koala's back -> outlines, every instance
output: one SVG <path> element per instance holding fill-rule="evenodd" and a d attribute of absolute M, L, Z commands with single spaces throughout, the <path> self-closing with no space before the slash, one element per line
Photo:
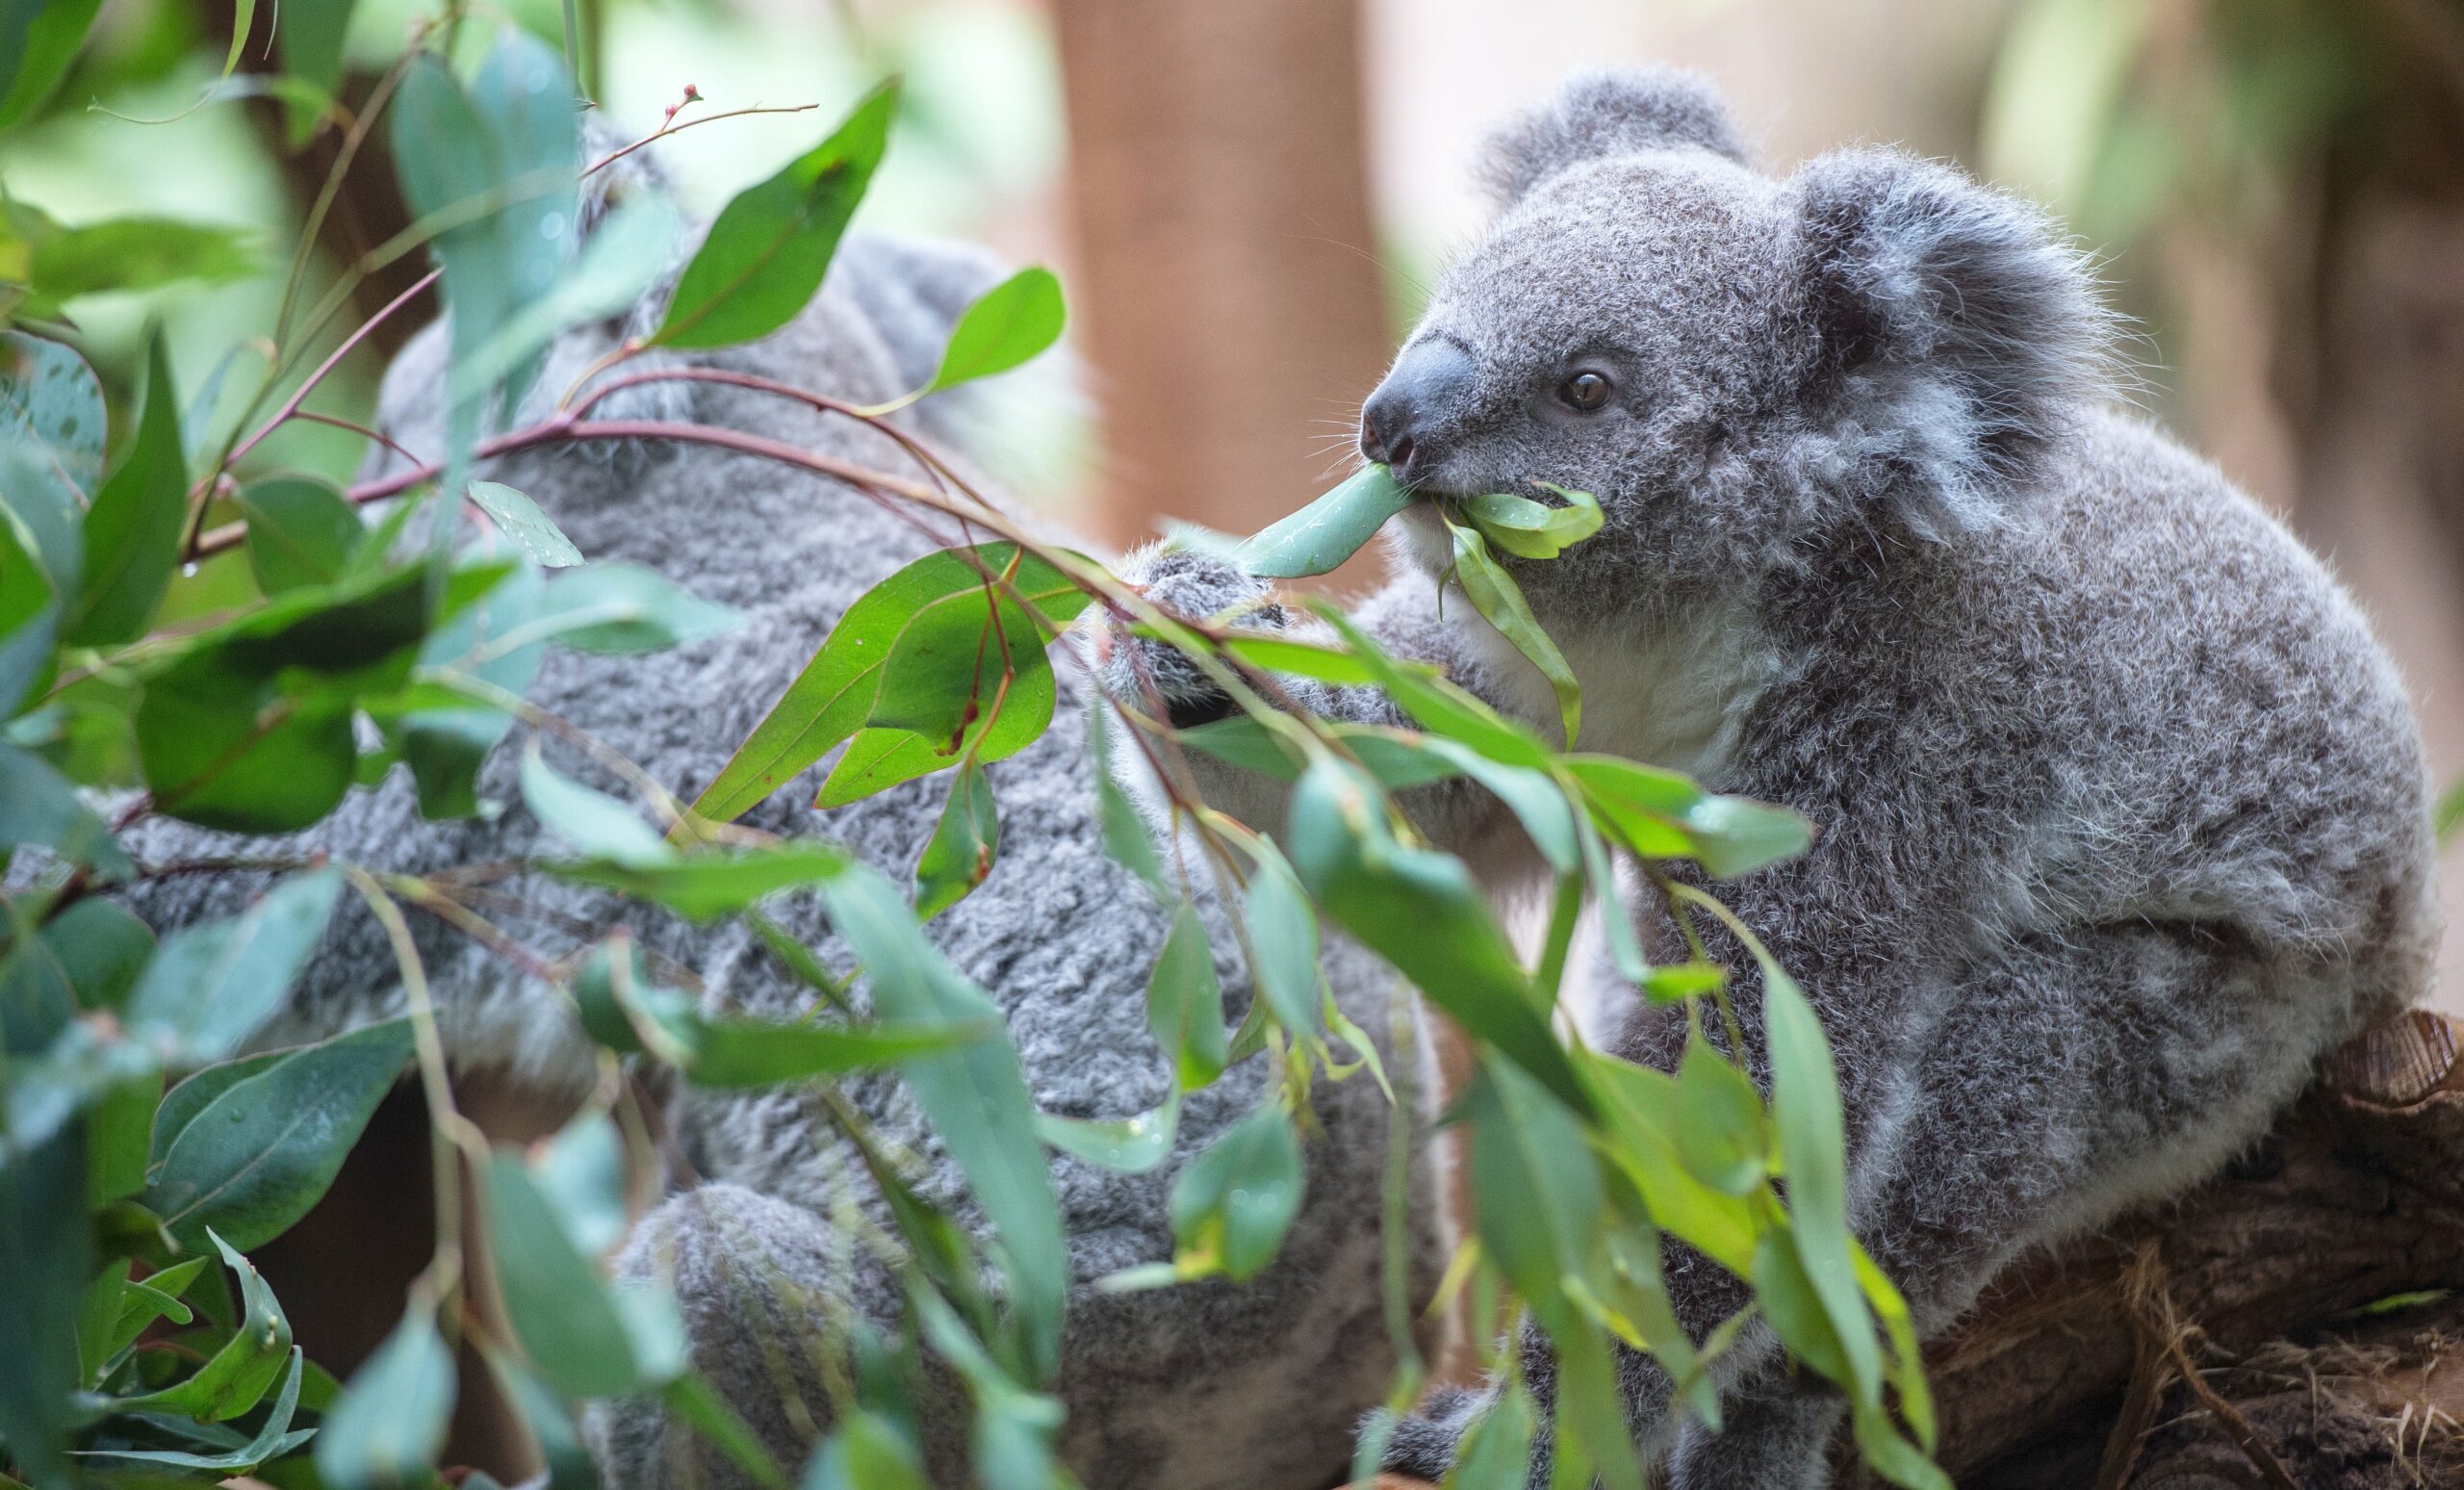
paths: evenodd
<path fill-rule="evenodd" d="M 1861 533 L 1786 592 L 1774 618 L 1782 646 L 1815 662 L 1758 707 L 1739 786 L 1824 812 L 1895 774 L 1907 783 L 1879 871 L 1968 918 L 1939 931 L 1954 941 L 2137 921 L 2201 926 L 2346 992 L 2339 1033 L 2421 996 L 2435 934 L 2426 776 L 2419 738 L 2400 679 L 2359 611 L 2323 564 L 2213 467 L 2133 417 L 2103 410 L 2083 415 L 1996 528 L 1933 546 Z"/>

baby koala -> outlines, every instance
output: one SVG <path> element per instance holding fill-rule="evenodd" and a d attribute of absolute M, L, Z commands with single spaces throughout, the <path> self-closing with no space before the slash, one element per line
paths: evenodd
<path fill-rule="evenodd" d="M 1885 149 L 1839 150 L 1780 178 L 1757 169 L 1717 96 L 1694 77 L 1656 71 L 1583 77 L 1498 135 L 1483 162 L 1501 215 L 1448 274 L 1362 419 L 1361 450 L 1436 500 L 1556 483 L 1598 496 L 1604 528 L 1550 563 L 1503 559 L 1584 685 L 1582 747 L 1644 759 L 1807 814 L 1817 834 L 1805 857 L 1719 888 L 1814 1000 L 1835 1049 L 1847 1112 L 1851 1223 L 1933 1333 L 1951 1323 L 2015 1255 L 2196 1183 L 2259 1136 L 2332 1044 L 2423 993 L 2435 932 L 2424 760 L 2402 686 L 2361 615 L 2324 568 L 2213 467 L 2107 400 L 2110 323 L 2082 258 L 2040 213 L 1937 165 Z M 1638 1355 L 1622 1363 L 1630 1426 L 1677 1490 L 1816 1486 L 1842 1412 L 1838 1396 L 1754 1331 L 1723 1361 L 1724 1434 L 1670 1411 L 1667 1375 Z M 1546 681 L 1455 593 L 1439 602 L 1450 550 L 1425 505 L 1397 523 L 1402 575 L 1355 615 L 1372 633 L 1554 736 L 1557 711 Z M 1421 826 L 1503 890 L 1527 883 L 1536 862 L 1500 805 L 1460 780 L 1405 798 Z M 1159 603 L 1197 616 L 1250 603 L 1244 625 L 1303 627 L 1287 608 L 1253 605 L 1264 586 L 1217 559 L 1172 552 L 1130 567 Z M 1388 1468 L 1436 1479 L 1485 1396 L 1442 1393 L 1393 1436 Z M 1184 723 L 1224 708 L 1197 672 L 1117 636 L 1107 685 L 1133 698 L 1140 661 Z M 1698 1337 L 1749 1300 L 1745 1284 L 1696 1257 L 1671 1254 L 1670 1289 Z M 1623 1015 L 1616 1053 L 1672 1067 L 1686 1037 L 1681 1014 L 1647 1007 Z M 1402 722 L 1381 693 L 1287 680 L 1302 706 L 1343 720 Z M 1281 820 L 1262 780 L 1194 758 L 1204 789 L 1269 827 Z M 1739 974 L 1750 1068 L 1766 1081 L 1751 962 L 1730 941 L 1712 949 Z M 1630 907 L 1649 948 L 1684 955 L 1656 900 Z M 1527 1341 L 1527 1376 L 1550 1402 L 1546 1346 Z"/>

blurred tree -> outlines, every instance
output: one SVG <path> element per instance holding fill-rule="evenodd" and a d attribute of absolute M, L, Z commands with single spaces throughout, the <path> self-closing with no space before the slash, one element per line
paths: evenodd
<path fill-rule="evenodd" d="M 1354 0 L 1059 0 L 1056 9 L 1072 140 L 1071 185 L 1080 267 L 1075 293 L 1104 421 L 1108 481 L 1101 519 L 1109 537 L 1126 541 L 1151 532 L 1150 515 L 1167 513 L 1241 533 L 1298 505 L 1343 469 L 1359 400 L 1375 382 L 1391 346 L 1367 199 L 1358 11 Z"/>

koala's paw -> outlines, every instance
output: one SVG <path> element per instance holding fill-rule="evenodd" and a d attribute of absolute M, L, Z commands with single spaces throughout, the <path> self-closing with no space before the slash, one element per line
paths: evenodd
<path fill-rule="evenodd" d="M 1270 584 L 1217 557 L 1159 545 L 1130 555 L 1119 568 L 1119 577 L 1140 588 L 1156 606 L 1182 618 L 1202 622 L 1232 611 L 1230 625 L 1256 629 L 1281 629 L 1287 618 Z M 1129 626 L 1115 618 L 1103 621 L 1095 644 L 1097 681 L 1108 694 L 1137 709 L 1151 710 L 1159 694 L 1171 726 L 1187 728 L 1227 717 L 1233 706 L 1231 699 L 1191 660 L 1169 644 L 1135 635 Z"/>

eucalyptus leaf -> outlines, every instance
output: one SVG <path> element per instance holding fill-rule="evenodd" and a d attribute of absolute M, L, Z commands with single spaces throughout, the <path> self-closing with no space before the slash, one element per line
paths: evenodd
<path fill-rule="evenodd" d="M 40 450 L 60 474 L 79 493 L 92 493 L 101 477 L 106 442 L 106 413 L 99 379 L 73 347 L 16 330 L 0 331 L 0 439 L 14 437 Z"/>
<path fill-rule="evenodd" d="M 64 628 L 64 639 L 75 644 L 98 646 L 122 644 L 140 636 L 166 591 L 175 566 L 188 511 L 186 471 L 179 425 L 179 411 L 161 332 L 149 338 L 146 385 L 135 438 L 125 457 L 96 493 L 85 524 L 85 566 L 77 602 Z"/>
<path fill-rule="evenodd" d="M 1203 922 L 1194 904 L 1183 902 L 1175 912 L 1167 938 L 1150 976 L 1146 998 L 1149 1028 L 1158 1045 L 1173 1060 L 1182 1092 L 1207 1087 L 1222 1072 L 1228 1057 L 1220 988 Z"/>
<path fill-rule="evenodd" d="M 988 777 L 979 763 L 964 762 L 956 776 L 936 831 L 920 854 L 915 870 L 915 911 L 918 920 L 930 920 L 980 886 L 992 870 L 999 844 L 999 818 Z"/>
<path fill-rule="evenodd" d="M 1417 501 L 1414 495 L 1395 480 L 1385 466 L 1372 464 L 1304 507 L 1247 539 L 1241 549 L 1238 560 L 1250 574 L 1268 578 L 1297 578 L 1328 573 L 1369 542 L 1385 523 Z"/>
<path fill-rule="evenodd" d="M 328 868 L 302 873 L 281 883 L 235 918 L 182 929 L 166 938 L 128 1000 L 126 1023 L 136 1038 L 165 1041 L 186 1063 L 209 1062 L 229 1053 L 280 1005 L 322 937 L 341 889 L 341 872 Z"/>
<path fill-rule="evenodd" d="M 1169 1202 L 1171 1224 L 1182 1254 L 1211 1260 L 1223 1275 L 1237 1283 L 1253 1278 L 1274 1259 L 1305 1195 L 1305 1173 L 1298 1144 L 1285 1113 L 1269 1103 L 1229 1129 L 1192 1161 L 1175 1181 Z"/>
<path fill-rule="evenodd" d="M 918 396 L 1012 370 L 1044 351 L 1060 338 L 1065 319 L 1061 284 L 1051 270 L 1038 267 L 1022 270 L 980 295 L 966 307 L 953 328 L 936 374 Z"/>
<path fill-rule="evenodd" d="M 1581 711 L 1580 686 L 1563 655 L 1536 621 L 1518 584 L 1489 553 L 1485 541 L 1476 529 L 1449 522 L 1448 527 L 1453 545 L 1453 576 L 1476 610 L 1544 677 L 1556 699 L 1566 742 L 1570 750 L 1578 739 Z"/>
<path fill-rule="evenodd" d="M 1572 491 L 1550 483 L 1538 483 L 1565 499 L 1567 505 L 1557 508 L 1518 496 L 1502 493 L 1485 494 L 1463 500 L 1456 506 L 1469 525 L 1476 528 L 1493 548 L 1521 558 L 1535 560 L 1553 559 L 1569 547 L 1599 531 L 1604 519 L 1597 500 L 1587 493 Z"/>
<path fill-rule="evenodd" d="M 209 1227 L 238 1247 L 256 1247 L 286 1231 L 322 1196 L 383 1096 L 411 1056 L 413 1039 L 408 1019 L 393 1019 L 292 1051 L 238 1078 L 170 1134 L 142 1201 L 184 1245 L 202 1238 Z"/>
<path fill-rule="evenodd" d="M 508 1320 L 528 1359 L 552 1382 L 572 1397 L 614 1397 L 643 1384 L 624 1322 L 605 1285 L 569 1236 L 555 1210 L 519 1159 L 500 1151 L 492 1155 L 484 1170 L 490 1246 Z"/>
<path fill-rule="evenodd" d="M 332 484 L 312 476 L 276 476 L 249 483 L 236 499 L 246 524 L 246 550 L 251 570 L 263 593 L 273 595 L 301 588 L 333 584 L 344 576 L 351 551 L 366 532 L 357 512 Z"/>
<path fill-rule="evenodd" d="M 1037 1129 L 1042 1140 L 1056 1149 L 1103 1168 L 1125 1173 L 1143 1173 L 1155 1168 L 1170 1153 L 1177 1130 L 1181 1097 L 1176 1090 L 1156 1110 L 1124 1119 L 1071 1118 L 1048 1113 L 1038 1113 Z"/>
<path fill-rule="evenodd" d="M 323 1419 L 315 1444 L 314 1464 L 321 1479 L 334 1490 L 414 1490 L 429 1481 L 454 1402 L 456 1383 L 451 1357 L 437 1331 L 429 1303 L 416 1296 L 400 1323 L 351 1376 L 342 1400 Z"/>
<path fill-rule="evenodd" d="M 731 346 L 767 336 L 800 313 L 817 292 L 843 233 L 882 157 L 899 99 L 895 83 L 886 83 L 865 96 L 833 134 L 770 178 L 739 193 L 716 217 L 700 249 L 682 271 L 652 345 L 702 348 Z"/>
<path fill-rule="evenodd" d="M 1076 615 L 1088 599 L 1060 571 L 1009 544 L 989 544 L 964 550 L 940 550 L 910 563 L 877 584 L 848 607 L 814 656 L 693 805 L 697 814 L 725 822 L 738 817 L 859 730 L 871 714 L 889 652 L 915 614 L 937 600 L 986 585 L 988 576 L 1004 578 L 1011 590 L 1059 629 Z M 1014 699 L 1004 705 L 1005 718 L 1020 706 Z M 998 755 L 978 751 L 978 759 L 999 759 Z"/>
<path fill-rule="evenodd" d="M 527 496 L 499 481 L 472 481 L 467 495 L 525 554 L 545 568 L 563 568 L 582 563 L 582 554 L 548 516 Z"/>

